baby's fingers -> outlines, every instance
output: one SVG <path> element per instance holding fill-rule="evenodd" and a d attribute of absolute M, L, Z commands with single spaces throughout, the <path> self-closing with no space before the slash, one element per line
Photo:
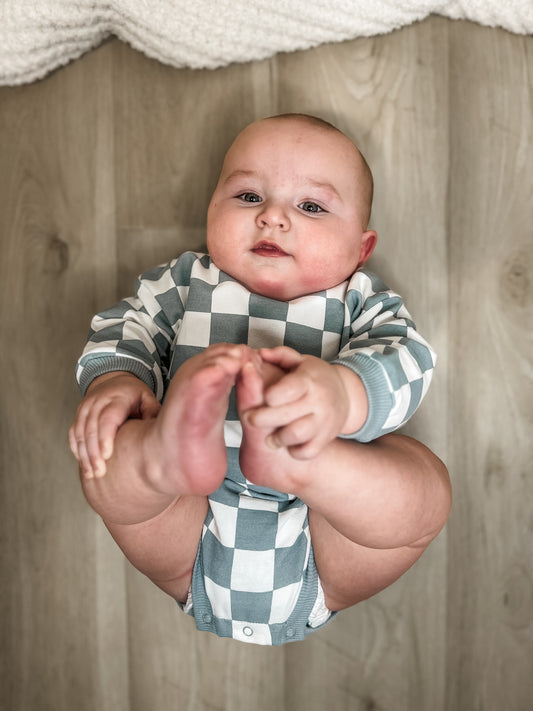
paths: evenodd
<path fill-rule="evenodd" d="M 113 401 L 98 408 L 94 407 L 86 423 L 85 441 L 91 466 L 96 477 L 104 476 L 106 472 L 106 461 L 110 459 L 114 450 L 114 443 L 118 430 L 131 414 L 129 405 L 122 401 Z M 156 405 L 149 400 L 145 406 L 140 406 L 138 414 L 145 419 L 156 415 L 160 407 L 156 400 Z"/>
<path fill-rule="evenodd" d="M 302 355 L 292 348 L 285 346 L 279 346 L 271 349 L 261 348 L 259 352 L 263 360 L 276 365 L 287 371 L 297 367 L 304 359 Z"/>
<path fill-rule="evenodd" d="M 84 478 L 88 479 L 103 476 L 106 470 L 105 460 L 103 455 L 99 419 L 103 409 L 93 402 L 86 402 L 79 408 L 76 419 L 69 433 L 69 441 L 73 452 L 80 464 L 81 472 Z"/>
<path fill-rule="evenodd" d="M 155 418 L 159 412 L 161 408 L 161 404 L 153 394 L 149 393 L 150 394 L 143 394 L 141 400 L 140 409 L 140 413 L 141 419 L 148 419 Z"/>
<path fill-rule="evenodd" d="M 308 414 L 301 401 L 296 401 L 298 402 L 285 404 L 278 407 L 260 406 L 254 409 L 250 410 L 247 414 L 250 424 L 255 427 L 274 430 L 284 427 Z"/>
<path fill-rule="evenodd" d="M 326 443 L 319 438 L 313 438 L 307 442 L 300 444 L 288 447 L 289 452 L 294 459 L 303 460 L 311 460 L 318 456 L 324 447 Z"/>
<path fill-rule="evenodd" d="M 69 431 L 69 443 L 71 450 L 78 461 L 80 466 L 80 470 L 84 478 L 92 478 L 94 474 L 93 470 L 87 450 L 85 439 L 85 430 L 88 416 L 90 409 L 83 402 L 77 412 L 75 420 Z"/>
<path fill-rule="evenodd" d="M 302 447 L 306 445 L 316 437 L 316 422 L 313 415 L 306 415 L 277 430 L 270 435 L 267 439 L 268 445 L 278 448 L 278 447 L 295 448 Z"/>
<path fill-rule="evenodd" d="M 106 466 L 102 449 L 101 437 L 98 429 L 93 429 L 92 427 L 87 430 L 85 437 L 85 443 L 89 464 L 89 468 L 86 473 L 98 478 L 104 476 L 106 472 Z"/>
<path fill-rule="evenodd" d="M 78 433 L 74 425 L 69 429 L 69 442 L 71 450 L 79 463 L 81 475 L 86 479 L 94 478 L 95 474 L 88 453 L 84 437 Z"/>
<path fill-rule="evenodd" d="M 72 425 L 69 430 L 68 435 L 70 449 L 74 456 L 79 462 L 80 456 L 77 442 L 75 432 L 74 425 Z"/>
<path fill-rule="evenodd" d="M 265 394 L 265 400 L 268 406 L 275 408 L 295 403 L 303 398 L 308 393 L 308 384 L 304 378 L 303 378 L 295 372 L 284 376 L 275 384 L 269 387 Z"/>
<path fill-rule="evenodd" d="M 80 471 L 83 478 L 87 480 L 95 478 L 95 473 L 91 464 L 88 454 L 86 446 L 84 441 L 78 441 L 79 461 Z"/>

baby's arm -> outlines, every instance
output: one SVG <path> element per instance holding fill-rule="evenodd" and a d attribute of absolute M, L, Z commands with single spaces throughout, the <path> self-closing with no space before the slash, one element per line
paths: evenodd
<path fill-rule="evenodd" d="M 86 394 L 77 411 L 74 422 L 69 431 L 69 439 L 71 450 L 79 462 L 82 476 L 87 479 L 104 476 L 106 472 L 106 462 L 113 455 L 114 441 L 118 430 L 127 419 L 149 419 L 156 416 L 160 408 L 160 404 L 148 386 L 134 375 L 123 371 L 114 371 L 95 378 L 87 390 Z"/>
<path fill-rule="evenodd" d="M 137 281 L 135 296 L 122 301 L 93 318 L 88 341 L 78 362 L 76 376 L 84 397 L 69 434 L 71 448 L 80 463 L 84 477 L 101 476 L 105 475 L 106 463 L 113 450 L 113 442 L 118 429 L 128 418 L 145 419 L 154 417 L 159 410 L 159 402 L 163 397 L 168 364 L 171 356 L 171 347 L 175 337 L 174 325 L 182 315 L 182 305 L 176 285 L 189 284 L 191 258 L 186 255 L 184 259 L 179 259 L 141 275 Z M 175 294 L 175 300 L 161 299 L 161 295 L 169 292 Z"/>
<path fill-rule="evenodd" d="M 349 433 L 351 439 L 362 442 L 368 442 L 398 429 L 406 423 L 414 413 L 425 395 L 431 381 L 437 357 L 432 348 L 418 331 L 400 296 L 388 288 L 374 275 L 362 269 L 355 274 L 349 286 L 346 302 L 350 318 L 350 331 L 348 339 L 332 362 L 350 370 L 360 378 L 366 391 L 368 400 L 368 417 L 359 430 Z"/>
<path fill-rule="evenodd" d="M 366 391 L 360 378 L 351 370 L 341 365 L 333 365 L 313 356 L 302 355 L 287 346 L 271 349 L 261 349 L 260 353 L 264 362 L 278 366 L 288 373 L 266 389 L 265 396 L 266 406 L 249 413 L 251 424 L 261 427 L 278 427 L 268 440 L 273 447 L 288 447 L 293 457 L 301 459 L 313 458 L 328 444 L 339 435 L 352 433 L 360 429 L 366 421 L 368 410 L 368 403 Z"/>

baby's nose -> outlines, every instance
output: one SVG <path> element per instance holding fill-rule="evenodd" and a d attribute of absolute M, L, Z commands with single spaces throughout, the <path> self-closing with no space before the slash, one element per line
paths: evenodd
<path fill-rule="evenodd" d="M 287 230 L 290 226 L 290 221 L 286 210 L 279 204 L 271 204 L 265 205 L 264 209 L 259 213 L 256 220 L 259 226 L 263 228 L 265 227 L 276 228 L 283 230 Z"/>

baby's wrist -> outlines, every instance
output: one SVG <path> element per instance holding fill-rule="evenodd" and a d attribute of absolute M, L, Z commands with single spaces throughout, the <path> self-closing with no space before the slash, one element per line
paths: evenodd
<path fill-rule="evenodd" d="M 115 371 L 111 371 L 95 377 L 90 383 L 87 389 L 85 394 L 87 395 L 91 390 L 107 381 L 115 379 L 115 378 L 127 376 L 133 378 L 138 379 L 132 372 L 126 371 L 117 370 Z"/>
<path fill-rule="evenodd" d="M 344 435 L 350 435 L 360 430 L 364 425 L 368 417 L 368 412 L 369 408 L 366 390 L 361 378 L 348 367 L 340 364 L 333 364 L 337 370 L 338 374 L 342 381 L 347 400 L 347 414 L 343 425 L 339 434 Z"/>

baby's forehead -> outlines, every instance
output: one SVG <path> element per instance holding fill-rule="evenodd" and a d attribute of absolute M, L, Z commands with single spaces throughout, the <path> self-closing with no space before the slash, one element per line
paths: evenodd
<path fill-rule="evenodd" d="M 297 155 L 301 155 L 300 148 L 304 145 L 304 153 L 309 157 L 322 155 L 335 154 L 342 157 L 341 166 L 358 173 L 362 165 L 361 155 L 356 145 L 343 132 L 328 124 L 314 123 L 305 119 L 273 117 L 257 121 L 249 125 L 239 133 L 225 155 L 225 164 L 234 162 L 243 156 L 273 150 L 277 148 L 281 149 L 287 164 Z"/>
<path fill-rule="evenodd" d="M 346 135 L 331 125 L 319 123 L 307 118 L 273 117 L 256 121 L 244 128 L 235 139 L 235 144 L 243 137 L 250 141 L 259 140 L 266 137 L 272 140 L 279 139 L 311 140 L 315 137 L 319 137 L 323 140 L 334 142 L 343 142 L 352 143 Z"/>

